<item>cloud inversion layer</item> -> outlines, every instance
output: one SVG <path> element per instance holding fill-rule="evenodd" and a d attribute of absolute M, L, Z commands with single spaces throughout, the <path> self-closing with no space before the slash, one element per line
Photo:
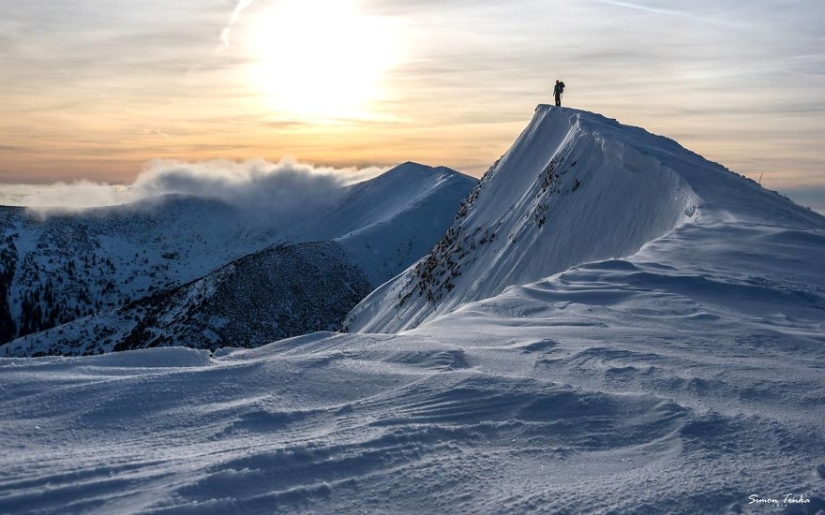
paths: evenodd
<path fill-rule="evenodd" d="M 298 215 L 332 203 L 344 193 L 346 185 L 375 176 L 384 170 L 379 168 L 341 169 L 318 167 L 289 160 L 273 163 L 258 159 L 241 162 L 218 160 L 193 163 L 164 160 L 151 161 L 131 185 L 115 185 L 86 181 L 45 185 L 6 185 L 0 193 L 0 204 L 25 206 L 43 212 L 77 210 L 95 207 L 135 203 L 160 198 L 166 195 L 180 195 L 219 200 L 239 208 L 274 215 L 283 214 Z"/>

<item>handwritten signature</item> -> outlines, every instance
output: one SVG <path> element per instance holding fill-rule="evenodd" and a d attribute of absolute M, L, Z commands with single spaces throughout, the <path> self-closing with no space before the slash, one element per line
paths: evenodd
<path fill-rule="evenodd" d="M 801 504 L 806 504 L 811 502 L 809 498 L 807 498 L 803 495 L 794 496 L 793 494 L 787 494 L 781 499 L 777 498 L 763 497 L 755 494 L 749 495 L 750 502 L 747 504 L 762 504 L 778 506 L 780 505 Z"/>

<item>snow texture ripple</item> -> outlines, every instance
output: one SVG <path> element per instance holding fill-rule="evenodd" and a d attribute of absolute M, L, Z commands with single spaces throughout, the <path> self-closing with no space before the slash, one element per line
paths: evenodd
<path fill-rule="evenodd" d="M 451 228 L 428 256 L 374 293 L 351 315 L 351 333 L 314 333 L 252 349 L 147 349 L 93 357 L 0 358 L 0 435 L 6 446 L 0 457 L 0 513 L 506 513 L 816 514 L 825 506 L 825 219 L 664 139 L 586 112 L 540 106 L 524 134 L 464 202 Z"/>

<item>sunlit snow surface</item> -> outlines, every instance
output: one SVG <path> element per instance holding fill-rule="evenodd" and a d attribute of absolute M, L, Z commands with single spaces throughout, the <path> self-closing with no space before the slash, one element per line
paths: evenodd
<path fill-rule="evenodd" d="M 578 263 L 532 282 L 508 285 L 489 297 L 462 302 L 407 331 L 390 334 L 314 334 L 250 350 L 197 351 L 178 348 L 147 350 L 84 358 L 0 359 L 0 439 L 0 512 L 101 513 L 527 513 L 816 513 L 825 503 L 825 223 L 777 196 L 738 198 L 722 217 L 719 194 L 703 215 L 690 215 L 628 255 Z M 696 194 L 698 206 L 707 206 L 712 176 L 679 199 Z M 807 504 L 782 504 L 788 493 Z M 779 505 L 752 502 L 753 498 L 779 501 Z"/>

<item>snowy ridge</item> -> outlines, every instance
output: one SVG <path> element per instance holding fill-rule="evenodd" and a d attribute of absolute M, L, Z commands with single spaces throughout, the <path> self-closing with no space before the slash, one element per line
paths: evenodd
<path fill-rule="evenodd" d="M 335 220 L 352 220 L 346 231 L 338 230 L 343 235 L 335 239 L 345 250 L 350 260 L 359 264 L 370 280 L 373 287 L 377 287 L 399 273 L 428 252 L 454 215 L 460 199 L 464 198 L 477 181 L 447 168 L 432 168 L 408 162 L 368 183 L 356 186 L 354 194 L 372 199 L 369 204 L 362 202 L 343 202 L 340 210 L 328 218 Z M 404 195 L 399 199 L 393 199 L 387 192 Z"/>
<path fill-rule="evenodd" d="M 675 142 L 591 113 L 539 105 L 533 119 L 508 152 L 489 171 L 463 205 L 453 225 L 428 256 L 394 280 L 374 292 L 352 312 L 347 323 L 351 331 L 392 332 L 412 328 L 438 314 L 446 313 L 465 303 L 497 295 L 509 286 L 530 283 L 582 263 L 628 256 L 682 224 L 733 221 L 822 227 L 823 218 L 679 146 Z"/>

